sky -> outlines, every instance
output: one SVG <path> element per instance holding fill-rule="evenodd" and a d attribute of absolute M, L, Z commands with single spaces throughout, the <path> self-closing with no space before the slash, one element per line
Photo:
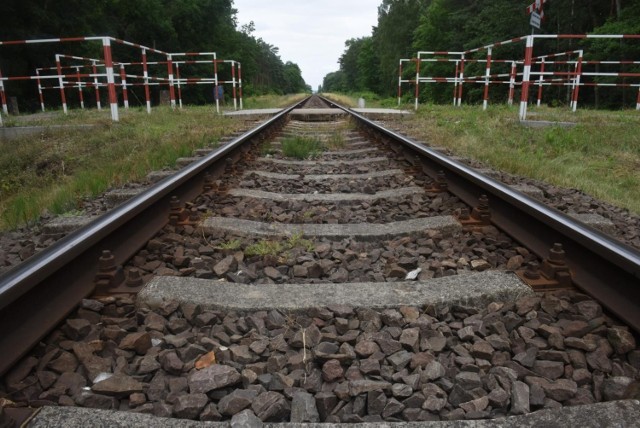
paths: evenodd
<path fill-rule="evenodd" d="M 283 62 L 292 61 L 300 67 L 304 81 L 316 91 L 325 75 L 339 69 L 338 60 L 345 48 L 345 41 L 351 38 L 357 38 L 371 35 L 373 26 L 377 25 L 377 9 L 382 0 L 234 0 L 234 6 L 237 10 L 238 27 L 253 21 L 256 27 L 253 35 L 278 48 L 280 57 Z"/>

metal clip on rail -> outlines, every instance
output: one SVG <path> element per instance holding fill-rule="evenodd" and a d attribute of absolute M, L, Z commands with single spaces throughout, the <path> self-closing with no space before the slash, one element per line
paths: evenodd
<path fill-rule="evenodd" d="M 177 227 L 197 224 L 198 220 L 197 212 L 191 210 L 187 208 L 182 206 L 180 201 L 177 197 L 173 196 L 170 201 L 170 205 L 169 222 L 172 226 Z"/>
<path fill-rule="evenodd" d="M 96 294 L 105 294 L 112 293 L 114 289 L 117 289 L 125 280 L 124 273 L 122 267 L 116 264 L 114 255 L 108 250 L 104 250 L 98 261 L 98 271 L 96 274 L 94 281 L 96 289 Z"/>
<path fill-rule="evenodd" d="M 462 209 L 458 216 L 458 220 L 465 228 L 474 229 L 472 228 L 491 225 L 491 210 L 490 212 L 488 197 L 483 194 L 478 198 L 478 204 L 475 208 L 474 207 L 470 215 L 467 208 Z"/>
<path fill-rule="evenodd" d="M 526 283 L 536 291 L 546 291 L 564 288 L 569 288 L 573 286 L 572 279 L 572 274 L 566 262 L 566 256 L 561 243 L 555 243 L 549 252 L 548 258 L 544 260 L 541 266 L 536 263 L 531 263 L 524 269 L 516 271 L 516 274 Z"/>

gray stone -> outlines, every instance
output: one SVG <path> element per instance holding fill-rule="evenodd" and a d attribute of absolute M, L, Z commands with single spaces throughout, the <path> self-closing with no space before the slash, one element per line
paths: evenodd
<path fill-rule="evenodd" d="M 251 406 L 252 402 L 256 398 L 258 394 L 255 390 L 240 389 L 236 389 L 227 395 L 226 395 L 218 402 L 217 409 L 223 415 L 227 415 L 232 416 Z"/>
<path fill-rule="evenodd" d="M 190 392 L 193 393 L 207 393 L 210 391 L 234 385 L 241 381 L 241 375 L 237 370 L 229 366 L 221 364 L 216 364 L 201 370 L 192 372 L 189 376 L 188 380 Z"/>
<path fill-rule="evenodd" d="M 614 328 L 616 327 L 608 329 L 607 334 L 607 338 L 617 354 L 623 355 L 630 351 L 634 350 L 636 346 L 636 342 L 634 337 L 628 330 L 621 328 Z"/>
<path fill-rule="evenodd" d="M 571 398 L 576 394 L 577 390 L 577 385 L 574 381 L 567 379 L 559 379 L 552 382 L 545 381 L 540 383 L 540 385 L 543 389 L 547 397 L 553 400 L 560 402 L 567 400 Z"/>
<path fill-rule="evenodd" d="M 263 425 L 263 423 L 251 410 L 247 409 L 233 416 L 230 422 L 231 428 L 261 428 Z"/>
<path fill-rule="evenodd" d="M 372 391 L 382 391 L 391 389 L 391 384 L 389 382 L 368 380 L 356 380 L 349 382 L 349 392 L 351 396 L 355 396 Z"/>
<path fill-rule="evenodd" d="M 91 388 L 93 392 L 110 396 L 120 397 L 124 397 L 136 392 L 143 392 L 143 385 L 133 378 L 122 374 L 114 374 L 114 375 L 93 385 Z"/>
<path fill-rule="evenodd" d="M 290 422 L 295 423 L 300 423 L 309 422 L 313 423 L 320 422 L 320 418 L 318 410 L 316 406 L 316 401 L 312 394 L 302 391 L 297 391 L 292 397 Z"/>
<path fill-rule="evenodd" d="M 253 402 L 252 409 L 258 418 L 264 422 L 279 422 L 284 420 L 289 416 L 290 410 L 290 406 L 284 395 L 271 391 L 260 394 Z"/>
<path fill-rule="evenodd" d="M 624 398 L 628 387 L 634 380 L 631 378 L 623 376 L 613 376 L 604 380 L 603 387 L 603 395 L 606 401 L 620 400 Z"/>
<path fill-rule="evenodd" d="M 517 381 L 512 384 L 511 397 L 511 406 L 510 413 L 516 415 L 522 414 L 529 413 L 530 407 L 529 386 L 523 382 Z"/>
<path fill-rule="evenodd" d="M 202 393 L 198 394 L 188 394 L 179 396 L 177 399 L 173 409 L 176 417 L 187 419 L 196 419 L 209 401 L 207 395 Z"/>

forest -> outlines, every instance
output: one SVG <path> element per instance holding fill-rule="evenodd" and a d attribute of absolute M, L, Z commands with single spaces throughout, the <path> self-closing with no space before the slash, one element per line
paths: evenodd
<path fill-rule="evenodd" d="M 460 51 L 531 34 L 532 30 L 526 8 L 534 0 L 383 0 L 378 8 L 378 20 L 371 35 L 346 41 L 344 51 L 339 60 L 339 70 L 325 75 L 320 91 L 332 92 L 366 93 L 381 97 L 393 97 L 397 94 L 399 58 L 415 58 L 417 51 Z M 544 19 L 535 34 L 640 34 L 640 0 L 547 0 L 544 4 Z M 535 55 L 584 49 L 584 60 L 640 60 L 640 40 L 618 39 L 566 39 L 536 42 Z M 585 87 L 579 96 L 601 107 L 621 107 L 621 99 L 626 107 L 635 106 L 638 87 L 606 88 Z M 453 84 L 421 85 L 421 100 L 440 103 L 451 102 Z M 494 58 L 513 59 L 524 59 L 524 44 L 512 44 L 494 50 Z M 431 63 L 427 71 L 421 71 L 421 75 L 452 77 L 456 69 L 451 64 Z M 482 101 L 482 85 L 466 85 L 463 102 L 477 103 Z M 595 70 L 602 72 L 640 72 L 638 65 L 596 66 Z M 556 86 L 548 90 L 555 92 L 549 98 L 561 103 L 568 102 L 567 87 Z M 484 64 L 469 64 L 465 69 L 465 76 L 484 74 Z M 598 82 L 640 83 L 640 78 L 632 77 L 619 79 L 596 77 Z M 491 90 L 491 100 L 507 97 L 507 84 Z M 415 65 L 403 68 L 403 79 L 415 78 Z M 492 73 L 508 73 L 507 65 L 493 64 Z M 405 86 L 406 101 L 413 96 L 413 84 Z"/>
<path fill-rule="evenodd" d="M 110 36 L 168 52 L 216 52 L 218 58 L 240 61 L 242 65 L 244 95 L 271 93 L 280 94 L 302 92 L 310 90 L 302 78 L 300 69 L 296 63 L 282 61 L 277 47 L 253 35 L 253 22 L 239 27 L 232 0 L 1 0 L 0 15 L 4 18 L 0 30 L 0 41 L 87 36 Z M 33 75 L 35 68 L 54 66 L 56 53 L 96 58 L 102 58 L 102 46 L 97 42 L 86 43 L 46 44 L 22 46 L 3 46 L 0 50 L 0 69 L 5 76 Z M 22 108 L 34 109 L 37 104 L 36 85 L 32 82 L 22 84 L 11 82 L 11 95 L 19 98 Z M 214 98 L 210 85 L 195 85 L 184 91 L 186 102 L 201 103 Z M 210 65 L 186 65 L 180 68 L 185 77 L 212 77 Z M 114 46 L 114 57 L 121 61 L 141 61 L 139 49 Z M 129 102 L 139 105 L 143 95 L 134 93 Z M 166 67 L 152 70 L 157 76 L 167 75 Z M 162 57 L 149 55 L 149 61 L 161 61 Z M 230 70 L 220 70 L 228 75 L 219 78 L 230 78 Z M 155 88 L 154 96 L 157 100 L 159 90 Z"/>

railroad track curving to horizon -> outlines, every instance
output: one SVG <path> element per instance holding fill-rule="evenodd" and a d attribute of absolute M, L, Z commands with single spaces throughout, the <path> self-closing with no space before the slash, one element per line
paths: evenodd
<path fill-rule="evenodd" d="M 640 329 L 640 251 L 438 151 L 319 96 L 311 96 L 212 151 L 186 161 L 187 165 L 0 276 L 0 371 L 3 375 L 0 397 L 12 403 L 3 407 L 4 417 L 22 420 L 41 408 L 33 421 L 96 417 L 72 407 L 131 410 L 132 414 L 214 421 L 258 418 L 264 422 L 390 422 L 494 418 L 639 396 L 640 353 L 633 337 Z"/>

